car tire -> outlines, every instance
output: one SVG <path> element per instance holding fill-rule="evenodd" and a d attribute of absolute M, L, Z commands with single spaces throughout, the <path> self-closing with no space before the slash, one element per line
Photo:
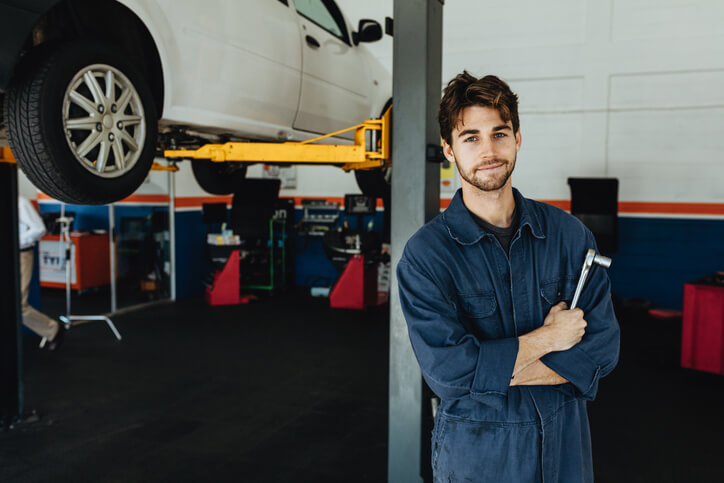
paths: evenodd
<path fill-rule="evenodd" d="M 227 195 L 233 193 L 241 180 L 245 178 L 247 169 L 247 165 L 239 162 L 213 162 L 209 160 L 192 160 L 192 170 L 195 178 L 200 187 L 210 194 L 219 195 Z"/>
<path fill-rule="evenodd" d="M 366 196 L 385 199 L 389 199 L 391 191 L 390 177 L 391 173 L 391 166 L 367 170 L 355 170 L 355 178 L 358 186 L 362 193 Z"/>
<path fill-rule="evenodd" d="M 143 182 L 152 165 L 157 141 L 157 110 L 147 83 L 141 74 L 112 46 L 87 39 L 52 45 L 42 45 L 24 57 L 5 95 L 4 112 L 10 146 L 19 166 L 36 187 L 57 200 L 77 204 L 104 204 L 120 200 L 132 194 Z"/>

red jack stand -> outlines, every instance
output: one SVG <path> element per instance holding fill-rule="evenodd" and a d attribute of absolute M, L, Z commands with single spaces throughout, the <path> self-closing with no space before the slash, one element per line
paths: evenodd
<path fill-rule="evenodd" d="M 344 271 L 332 289 L 329 296 L 331 308 L 343 308 L 360 310 L 370 306 L 375 306 L 378 304 L 377 281 L 377 265 L 373 263 L 370 267 L 365 268 L 364 255 L 354 255 L 347 264 Z"/>
<path fill-rule="evenodd" d="M 240 273 L 239 269 L 240 259 L 240 254 L 239 250 L 233 250 L 222 271 L 217 271 L 214 275 L 214 280 L 211 286 L 207 287 L 205 297 L 207 304 L 212 306 L 221 305 L 226 305 L 245 304 L 258 298 L 252 295 L 240 295 Z"/>

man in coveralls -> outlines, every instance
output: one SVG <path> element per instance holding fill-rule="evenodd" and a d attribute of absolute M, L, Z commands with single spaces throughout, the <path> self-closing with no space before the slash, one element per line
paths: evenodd
<path fill-rule="evenodd" d="M 432 435 L 432 464 L 435 482 L 461 481 L 508 482 L 593 482 L 592 456 L 586 402 L 595 398 L 599 379 L 613 370 L 619 354 L 619 329 L 612 307 L 609 277 L 604 269 L 592 269 L 577 309 L 568 310 L 587 250 L 596 247 L 592 233 L 574 217 L 552 206 L 528 199 L 511 186 L 511 177 L 521 143 L 516 96 L 505 82 L 492 75 L 478 79 L 464 71 L 449 82 L 440 105 L 439 120 L 446 158 L 457 166 L 462 185 L 445 211 L 421 228 L 408 242 L 397 269 L 401 303 L 408 327 L 410 339 L 425 380 L 441 400 Z"/>

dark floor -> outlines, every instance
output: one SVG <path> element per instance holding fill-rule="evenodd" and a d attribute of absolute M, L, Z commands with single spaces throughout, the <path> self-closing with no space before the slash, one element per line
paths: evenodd
<path fill-rule="evenodd" d="M 291 292 L 247 306 L 209 308 L 197 299 L 117 317 L 115 321 L 124 338 L 120 344 L 100 322 L 72 328 L 58 354 L 37 350 L 35 337 L 26 337 L 25 354 L 26 407 L 40 412 L 41 420 L 0 434 L 0 482 L 244 481 L 253 482 L 379 482 L 386 481 L 388 320 L 385 310 L 365 313 L 329 310 L 325 300 Z M 589 405 L 597 482 L 695 482 L 722 481 L 724 461 L 720 454 L 724 444 L 724 377 L 680 369 L 677 360 L 677 324 L 650 322 L 639 313 L 622 314 L 622 356 L 618 369 L 601 383 L 597 400 Z"/>
<path fill-rule="evenodd" d="M 325 300 L 296 295 L 285 295 L 253 305 L 209 309 L 198 299 L 117 318 L 115 322 L 124 337 L 119 344 L 102 322 L 72 328 L 59 353 L 49 353 L 25 346 L 26 409 L 36 409 L 42 416 L 41 421 L 0 435 L 0 481 L 26 482 L 45 481 L 173 481 L 384 481 L 386 473 L 386 450 L 388 327 L 386 314 L 330 311 Z"/>

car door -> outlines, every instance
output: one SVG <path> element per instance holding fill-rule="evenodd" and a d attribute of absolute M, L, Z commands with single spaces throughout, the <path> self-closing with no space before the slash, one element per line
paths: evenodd
<path fill-rule="evenodd" d="M 252 137 L 273 138 L 290 129 L 295 118 L 298 106 L 301 78 L 301 50 L 296 13 L 286 0 L 250 0 L 240 1 L 218 0 L 156 0 L 156 2 L 138 2 L 140 7 L 158 6 L 159 12 L 149 12 L 149 18 L 156 18 L 156 28 L 167 27 L 162 30 L 162 38 L 167 41 L 166 73 L 169 99 L 164 114 L 168 124 L 174 123 L 198 126 L 204 130 L 238 133 Z M 137 0 L 122 0 L 132 5 Z"/>
<path fill-rule="evenodd" d="M 302 82 L 299 108 L 294 124 L 296 129 L 320 133 L 329 133 L 360 123 L 369 117 L 371 99 L 372 79 L 362 52 L 351 41 L 351 34 L 339 9 L 333 0 L 295 0 L 294 4 L 297 11 L 302 39 Z M 351 138 L 353 133 L 349 133 L 343 137 Z"/>

